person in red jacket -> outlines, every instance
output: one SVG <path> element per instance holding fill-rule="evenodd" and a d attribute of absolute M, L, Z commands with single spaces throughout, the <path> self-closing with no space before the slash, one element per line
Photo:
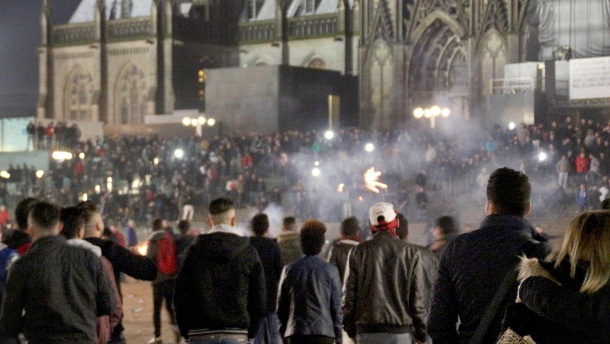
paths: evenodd
<path fill-rule="evenodd" d="M 0 205 L 0 227 L 4 227 L 8 222 L 10 218 L 10 215 L 5 205 Z"/>
<path fill-rule="evenodd" d="M 576 171 L 578 174 L 582 174 L 587 172 L 589 168 L 589 160 L 586 156 L 585 152 L 581 152 L 577 158 L 575 160 L 575 165 Z"/>

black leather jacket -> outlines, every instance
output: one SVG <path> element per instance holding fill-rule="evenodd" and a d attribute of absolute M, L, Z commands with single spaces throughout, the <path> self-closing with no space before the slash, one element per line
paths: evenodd
<path fill-rule="evenodd" d="M 426 315 L 423 271 L 421 254 L 415 247 L 392 236 L 388 232 L 382 231 L 369 240 L 354 247 L 351 252 L 346 273 L 343 308 L 344 312 L 344 328 L 350 337 L 355 337 L 356 333 L 373 333 L 378 332 L 401 333 L 412 333 L 415 338 L 420 341 L 426 341 L 426 327 L 425 323 Z"/>

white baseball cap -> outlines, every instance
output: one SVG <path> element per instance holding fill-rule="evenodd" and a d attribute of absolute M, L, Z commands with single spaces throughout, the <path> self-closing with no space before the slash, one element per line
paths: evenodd
<path fill-rule="evenodd" d="M 373 226 L 386 225 L 395 220 L 397 215 L 395 209 L 394 211 L 393 205 L 387 202 L 379 202 L 370 208 L 369 213 L 369 217 L 370 225 Z M 384 217 L 380 220 L 380 219 L 381 217 Z"/>

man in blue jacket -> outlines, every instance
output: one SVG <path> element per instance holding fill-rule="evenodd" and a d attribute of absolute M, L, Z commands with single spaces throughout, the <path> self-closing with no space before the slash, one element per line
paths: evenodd
<path fill-rule="evenodd" d="M 300 235 L 301 245 L 305 256 L 286 266 L 282 274 L 278 299 L 278 317 L 281 323 L 280 332 L 288 344 L 325 344 L 342 343 L 342 331 L 341 327 L 342 319 L 341 301 L 342 297 L 340 276 L 337 267 L 323 260 L 317 256 L 320 252 L 325 241 L 324 236 L 326 228 L 322 222 L 315 220 L 309 220 L 303 224 Z"/>

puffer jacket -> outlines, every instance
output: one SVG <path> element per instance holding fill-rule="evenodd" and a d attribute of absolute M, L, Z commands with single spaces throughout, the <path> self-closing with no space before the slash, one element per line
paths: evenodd
<path fill-rule="evenodd" d="M 394 237 L 386 231 L 378 232 L 372 239 L 354 247 L 351 252 L 346 273 L 343 308 L 344 314 L 344 328 L 350 337 L 355 337 L 357 333 L 374 333 L 378 332 L 401 333 L 411 333 L 418 341 L 426 341 L 426 328 L 425 321 L 426 317 L 423 268 L 421 254 L 415 247 Z"/>
<path fill-rule="evenodd" d="M 520 296 L 522 303 L 511 306 L 505 320 L 505 326 L 509 326 L 518 333 L 522 335 L 530 335 L 537 344 L 562 344 L 581 343 L 596 344 L 609 343 L 610 337 L 610 283 L 591 294 L 579 292 L 588 268 L 588 264 L 582 261 L 577 264 L 575 276 L 571 278 L 569 260 L 564 260 L 556 269 L 553 262 L 540 262 L 536 259 L 523 260 L 520 269 L 521 278 L 526 277 L 520 288 Z"/>

